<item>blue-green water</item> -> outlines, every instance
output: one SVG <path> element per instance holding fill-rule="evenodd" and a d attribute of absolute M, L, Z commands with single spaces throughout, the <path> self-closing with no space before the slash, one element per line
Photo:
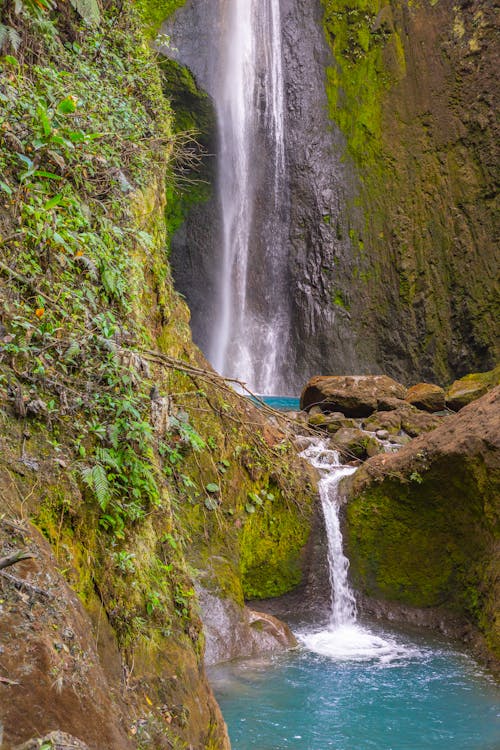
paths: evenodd
<path fill-rule="evenodd" d="M 319 634 L 320 654 L 303 646 L 297 651 L 258 660 L 221 665 L 211 670 L 210 678 L 229 729 L 233 750 L 388 750 L 500 750 L 499 689 L 473 661 L 447 644 L 418 636 L 409 636 L 355 626 L 363 638 L 360 649 L 342 654 L 342 648 L 330 650 L 324 647 L 324 633 Z M 370 637 L 376 647 L 370 648 Z"/>
<path fill-rule="evenodd" d="M 257 397 L 262 401 L 274 409 L 281 411 L 298 411 L 300 408 L 300 398 L 281 396 L 262 396 Z"/>

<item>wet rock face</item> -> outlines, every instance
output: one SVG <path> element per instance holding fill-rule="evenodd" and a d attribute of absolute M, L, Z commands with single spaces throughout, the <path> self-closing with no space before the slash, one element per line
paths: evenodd
<path fill-rule="evenodd" d="M 289 286 L 292 338 L 287 366 L 296 385 L 317 371 L 393 372 L 406 383 L 411 376 L 446 382 L 466 371 L 491 366 L 494 354 L 495 307 L 494 234 L 490 197 L 495 191 L 494 161 L 498 141 L 494 118 L 496 81 L 494 9 L 477 0 L 461 5 L 445 0 L 438 3 L 403 3 L 391 0 L 378 16 L 367 11 L 365 2 L 354 0 L 343 10 L 332 0 L 281 0 L 286 110 L 286 154 L 290 195 L 284 208 L 290 215 L 289 250 Z M 219 265 L 220 210 L 215 196 L 208 202 L 195 207 L 173 240 L 172 258 L 177 284 L 190 303 L 195 340 L 205 347 L 213 324 L 213 303 Z M 180 60 L 192 69 L 201 88 L 211 88 L 219 0 L 188 0 L 169 29 Z M 367 39 L 365 49 L 355 41 L 363 35 Z"/>
<path fill-rule="evenodd" d="M 353 0 L 340 4 L 334 0 L 324 0 L 326 34 L 337 63 L 328 69 L 327 82 L 331 115 L 346 137 L 345 159 L 363 184 L 347 187 L 354 271 L 350 289 L 353 326 L 358 343 L 364 336 L 374 344 L 377 366 L 406 382 L 411 376 L 447 382 L 463 372 L 491 367 L 498 351 L 494 327 L 499 314 L 496 278 L 495 218 L 492 198 L 498 186 L 492 163 L 498 162 L 498 56 L 496 45 L 496 10 L 493 4 L 474 0 L 458 3 L 447 0 L 414 3 L 387 0 L 381 13 L 362 0 Z"/>
<path fill-rule="evenodd" d="M 221 598 L 200 587 L 198 593 L 206 642 L 205 647 L 205 664 L 210 665 L 237 658 L 246 658 L 258 656 L 262 654 L 282 651 L 296 646 L 297 642 L 287 625 L 269 614 L 254 611 L 227 598 Z"/>
<path fill-rule="evenodd" d="M 324 36 L 322 25 L 323 7 L 318 0 L 285 0 L 281 3 L 286 97 L 286 142 L 290 189 L 290 246 L 293 348 L 291 355 L 296 360 L 295 369 L 302 382 L 316 371 L 343 372 L 351 370 L 363 371 L 369 364 L 368 342 L 363 356 L 354 338 L 350 310 L 350 285 L 353 263 L 345 205 L 353 177 L 341 159 L 344 148 L 342 136 L 328 116 L 328 105 L 325 84 L 325 70 L 333 61 Z"/>

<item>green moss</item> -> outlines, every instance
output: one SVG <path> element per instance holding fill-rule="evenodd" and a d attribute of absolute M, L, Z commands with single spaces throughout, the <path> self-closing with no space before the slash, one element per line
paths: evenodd
<path fill-rule="evenodd" d="M 346 310 L 349 310 L 349 304 L 346 300 L 342 292 L 334 289 L 332 292 L 332 301 L 335 306 L 340 307 Z"/>
<path fill-rule="evenodd" d="M 164 21 L 176 11 L 180 7 L 184 5 L 186 0 L 136 0 L 136 4 L 142 19 L 144 26 L 144 34 L 151 40 L 155 39 Z"/>
<path fill-rule="evenodd" d="M 374 483 L 350 502 L 347 509 L 347 546 L 354 584 L 367 595 L 419 607 L 443 606 L 448 610 L 465 615 L 485 633 L 492 647 L 498 649 L 491 619 L 496 607 L 493 581 L 489 568 L 491 545 L 497 522 L 489 510 L 499 483 L 480 460 L 460 461 L 448 457 L 421 471 L 414 470 L 407 481 L 387 477 L 381 484 Z"/>
<path fill-rule="evenodd" d="M 301 556 L 310 532 L 310 521 L 300 513 L 297 506 L 288 507 L 278 496 L 272 503 L 267 503 L 264 508 L 260 508 L 245 520 L 239 544 L 240 552 L 239 566 L 241 571 L 243 590 L 246 599 L 258 599 L 275 597 L 290 591 L 300 583 L 302 576 Z"/>
<path fill-rule="evenodd" d="M 378 12 L 387 4 L 380 0 L 322 0 L 325 9 L 324 18 L 325 33 L 335 58 L 335 65 L 327 68 L 327 92 L 331 117 L 339 126 L 346 137 L 349 153 L 362 165 L 373 162 L 380 153 L 382 129 L 382 98 L 392 79 L 384 63 L 383 50 L 392 33 L 387 25 L 375 23 Z"/>

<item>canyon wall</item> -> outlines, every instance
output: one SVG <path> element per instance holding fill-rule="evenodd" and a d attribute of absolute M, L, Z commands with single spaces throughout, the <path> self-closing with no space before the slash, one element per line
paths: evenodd
<path fill-rule="evenodd" d="M 495 119 L 495 72 L 498 64 L 493 9 L 476 2 L 377 0 L 312 1 L 285 0 L 281 3 L 286 104 L 286 156 L 289 176 L 290 228 L 288 248 L 291 343 L 288 354 L 291 383 L 296 390 L 311 375 L 320 372 L 387 372 L 407 382 L 421 377 L 445 383 L 466 372 L 492 366 L 498 353 L 494 322 L 498 312 L 498 257 L 495 221 L 497 127 Z M 220 232 L 216 198 L 197 207 L 174 238 L 172 256 L 175 277 L 192 310 L 196 341 L 204 347 L 211 318 L 214 265 L 208 259 L 217 257 Z M 188 1 L 170 26 L 176 58 L 189 66 L 203 89 L 213 50 L 213 25 L 218 3 Z"/>

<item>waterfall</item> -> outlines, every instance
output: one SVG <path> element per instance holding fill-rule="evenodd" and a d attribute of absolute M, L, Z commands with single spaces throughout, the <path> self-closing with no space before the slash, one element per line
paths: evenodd
<path fill-rule="evenodd" d="M 275 393 L 284 388 L 284 375 L 281 368 L 286 352 L 289 323 L 287 285 L 287 196 L 284 131 L 284 108 L 280 0 L 221 0 L 220 65 L 213 92 L 217 115 L 219 136 L 218 171 L 218 192 L 222 225 L 220 269 L 214 330 L 208 354 L 215 368 L 225 375 L 242 379 L 260 393 Z"/>
<path fill-rule="evenodd" d="M 342 499 L 339 493 L 339 484 L 342 478 L 354 472 L 355 468 L 341 465 L 338 452 L 328 448 L 327 441 L 320 439 L 310 439 L 309 446 L 300 454 L 321 473 L 318 487 L 324 516 L 328 547 L 328 555 L 329 575 L 331 594 L 331 605 L 330 624 L 332 628 L 355 623 L 357 615 L 355 598 L 348 582 L 348 574 L 349 562 L 343 551 L 343 541 L 340 526 L 339 513 Z"/>
<path fill-rule="evenodd" d="M 331 606 L 328 623 L 312 630 L 297 634 L 300 641 L 310 650 L 327 657 L 342 660 L 362 661 L 376 659 L 382 662 L 389 662 L 408 655 L 411 651 L 391 637 L 381 637 L 371 629 L 360 625 L 358 621 L 355 597 L 348 581 L 349 562 L 343 551 L 343 541 L 340 526 L 339 514 L 343 499 L 339 489 L 339 484 L 342 478 L 353 473 L 357 468 L 341 465 L 338 452 L 330 448 L 328 439 L 303 437 L 301 442 L 305 446 L 300 455 L 319 471 L 320 477 L 318 487 L 324 516 L 328 547 L 328 559 L 331 601 Z"/>

